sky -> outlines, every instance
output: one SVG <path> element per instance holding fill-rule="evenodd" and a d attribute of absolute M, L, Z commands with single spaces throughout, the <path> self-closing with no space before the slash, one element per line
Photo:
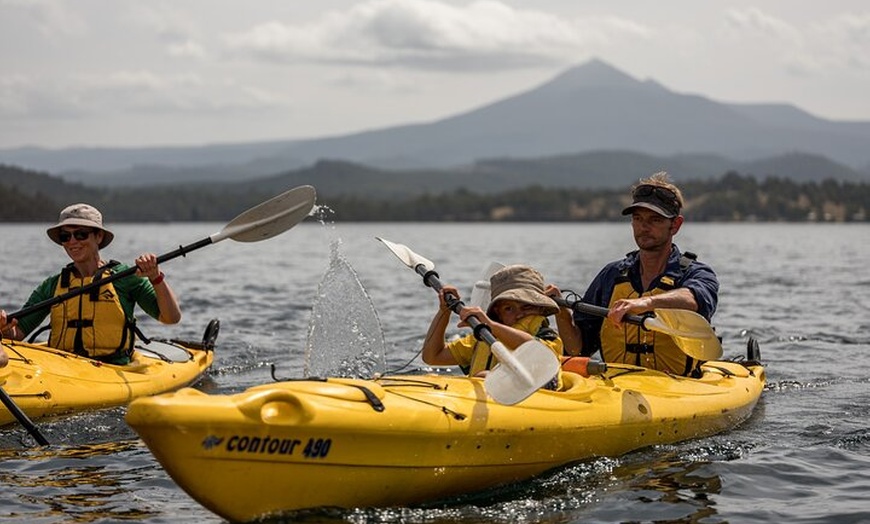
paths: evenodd
<path fill-rule="evenodd" d="M 0 0 L 0 150 L 30 145 L 49 148 L 195 145 L 322 137 L 446 118 L 536 87 L 569 68 L 597 58 L 640 80 L 652 79 L 675 92 L 701 95 L 720 102 L 789 103 L 823 119 L 870 121 L 870 3 L 865 0 L 664 1 L 634 0 L 357 0 Z"/>

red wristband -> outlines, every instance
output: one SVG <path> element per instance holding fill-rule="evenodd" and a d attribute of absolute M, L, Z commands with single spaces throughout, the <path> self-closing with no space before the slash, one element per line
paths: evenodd
<path fill-rule="evenodd" d="M 165 277 L 164 273 L 161 271 L 156 279 L 150 281 L 152 285 L 152 286 L 156 286 L 160 284 L 164 281 L 164 277 Z"/>

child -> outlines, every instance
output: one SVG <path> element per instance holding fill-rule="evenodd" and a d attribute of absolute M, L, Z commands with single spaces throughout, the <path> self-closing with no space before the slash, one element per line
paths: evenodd
<path fill-rule="evenodd" d="M 555 330 L 550 327 L 547 317 L 560 311 L 553 299 L 545 295 L 543 277 L 537 270 L 525 265 L 510 265 L 496 272 L 490 279 L 492 299 L 485 313 L 480 307 L 463 307 L 459 314 L 460 320 L 458 327 L 468 327 L 467 318 L 472 315 L 489 327 L 493 335 L 509 349 L 514 349 L 526 341 L 536 339 L 552 350 L 557 357 L 561 357 L 563 349 L 562 342 Z M 483 376 L 498 363 L 487 343 L 477 340 L 472 333 L 451 342 L 445 343 L 445 335 L 451 312 L 445 301 L 445 292 L 460 297 L 457 289 L 451 286 L 444 286 L 440 294 L 440 307 L 430 325 L 422 352 L 423 361 L 431 365 L 458 365 L 468 376 Z M 547 388 L 556 389 L 562 385 L 559 376 Z"/>

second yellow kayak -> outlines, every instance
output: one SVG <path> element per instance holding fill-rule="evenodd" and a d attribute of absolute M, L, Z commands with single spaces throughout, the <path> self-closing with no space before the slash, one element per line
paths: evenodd
<path fill-rule="evenodd" d="M 517 405 L 500 405 L 487 396 L 482 379 L 439 375 L 386 376 L 375 380 L 341 379 L 288 381 L 258 386 L 233 395 L 207 395 L 189 387 L 174 393 L 133 400 L 125 417 L 176 483 L 196 500 L 223 518 L 238 522 L 305 508 L 414 505 L 526 479 L 555 467 L 596 456 L 616 456 L 643 447 L 707 436 L 735 427 L 751 415 L 765 384 L 765 370 L 759 363 L 706 362 L 701 379 L 679 377 L 632 366 L 612 365 L 603 375 L 586 378 L 566 371 L 564 391 L 539 390 Z"/>

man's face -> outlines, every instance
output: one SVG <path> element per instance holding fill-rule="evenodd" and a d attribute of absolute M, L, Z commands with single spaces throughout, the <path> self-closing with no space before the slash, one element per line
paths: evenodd
<path fill-rule="evenodd" d="M 649 209 L 638 207 L 632 211 L 632 227 L 635 241 L 638 247 L 642 250 L 654 251 L 669 248 L 673 237 L 677 232 L 682 222 L 682 215 L 674 218 L 667 218 Z"/>

